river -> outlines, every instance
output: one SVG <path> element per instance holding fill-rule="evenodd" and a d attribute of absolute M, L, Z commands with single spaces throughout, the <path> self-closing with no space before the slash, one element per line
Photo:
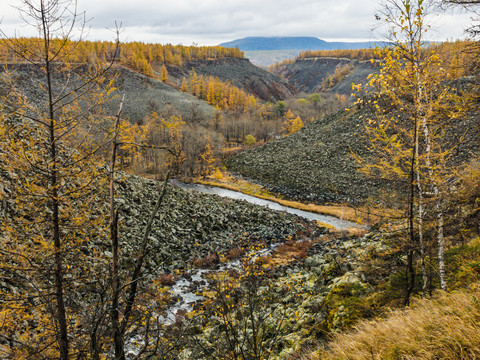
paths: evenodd
<path fill-rule="evenodd" d="M 285 212 L 299 216 L 311 221 L 318 221 L 332 226 L 337 229 L 360 228 L 364 228 L 366 227 L 356 223 L 331 216 L 306 211 L 284 206 L 275 202 L 258 198 L 253 196 L 247 195 L 240 192 L 230 190 L 218 187 L 199 184 L 188 184 L 174 178 L 171 182 L 171 184 L 179 187 L 185 189 L 197 191 L 202 193 L 213 194 L 234 199 L 244 200 L 251 203 L 267 207 L 273 210 Z"/>
<path fill-rule="evenodd" d="M 164 325 L 168 325 L 174 323 L 178 312 L 191 312 L 196 302 L 204 301 L 204 297 L 198 294 L 207 288 L 209 284 L 208 279 L 204 275 L 213 272 L 220 272 L 230 269 L 240 270 L 242 261 L 238 259 L 221 265 L 216 270 L 200 269 L 192 269 L 188 271 L 170 287 L 171 295 L 178 299 L 176 303 L 170 306 L 164 315 L 158 317 L 159 324 Z M 239 192 L 212 186 L 208 186 L 200 184 L 188 184 L 176 179 L 169 181 L 173 185 L 182 188 L 208 194 L 213 194 L 234 199 L 244 200 L 254 204 L 264 206 L 274 210 L 285 212 L 299 216 L 312 221 L 316 220 L 334 227 L 338 229 L 357 228 L 364 228 L 364 226 L 332 216 L 328 216 L 284 206 L 272 201 L 262 199 Z M 127 354 L 127 358 L 135 358 L 139 351 L 144 340 L 138 336 L 134 336 L 126 341 Z M 254 256 L 264 256 L 272 253 L 279 244 L 272 244 L 262 250 L 256 250 Z"/>

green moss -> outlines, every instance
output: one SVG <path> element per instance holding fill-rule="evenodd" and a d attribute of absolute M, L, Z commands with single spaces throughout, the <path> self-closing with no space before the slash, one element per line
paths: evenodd
<path fill-rule="evenodd" d="M 453 289 L 465 287 L 474 282 L 479 281 L 480 277 L 480 239 L 478 238 L 465 245 L 459 246 L 448 250 L 445 255 L 448 274 L 448 285 L 450 289 Z"/>
<path fill-rule="evenodd" d="M 333 287 L 325 299 L 324 306 L 324 310 L 327 315 L 327 328 L 331 331 L 345 328 L 351 326 L 359 319 L 368 316 L 372 312 L 370 304 L 365 298 L 368 289 L 361 283 L 344 283 Z"/>

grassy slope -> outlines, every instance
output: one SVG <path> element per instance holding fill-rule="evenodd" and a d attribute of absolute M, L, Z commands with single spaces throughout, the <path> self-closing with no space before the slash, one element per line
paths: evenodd
<path fill-rule="evenodd" d="M 417 301 L 413 308 L 405 311 L 397 311 L 391 314 L 387 319 L 370 322 L 365 322 L 358 326 L 354 332 L 338 335 L 330 346 L 329 351 L 321 351 L 311 359 L 339 359 L 360 360 L 383 359 L 415 359 L 419 360 L 434 359 L 478 359 L 480 355 L 480 304 L 478 300 L 480 293 L 480 288 L 477 283 L 473 291 L 462 291 L 451 294 L 440 294 L 432 300 Z"/>

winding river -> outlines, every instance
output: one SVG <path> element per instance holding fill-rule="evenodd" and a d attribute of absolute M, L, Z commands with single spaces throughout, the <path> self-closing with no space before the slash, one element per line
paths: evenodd
<path fill-rule="evenodd" d="M 224 264 L 215 270 L 201 269 L 191 269 L 181 278 L 176 281 L 170 288 L 171 294 L 177 299 L 176 303 L 170 306 L 164 315 L 158 317 L 159 324 L 166 325 L 174 323 L 178 312 L 187 312 L 191 311 L 196 303 L 203 300 L 203 296 L 197 294 L 207 288 L 209 284 L 207 278 L 203 275 L 213 272 L 220 272 L 229 269 L 240 269 L 242 262 L 238 259 Z M 182 188 L 208 194 L 213 194 L 234 199 L 244 200 L 254 204 L 264 206 L 274 210 L 281 211 L 296 215 L 312 221 L 316 220 L 334 227 L 338 229 L 345 229 L 354 227 L 359 228 L 365 228 L 362 225 L 330 216 L 304 211 L 289 207 L 283 206 L 275 202 L 258 198 L 234 191 L 217 187 L 198 184 L 188 184 L 176 179 L 169 181 L 173 185 Z M 127 358 L 134 358 L 138 353 L 143 341 L 139 336 L 134 336 L 126 341 L 127 353 Z M 279 244 L 271 244 L 266 248 L 255 251 L 255 256 L 263 256 L 272 253 Z"/>
<path fill-rule="evenodd" d="M 218 187 L 202 185 L 203 184 L 188 184 L 174 178 L 170 183 L 181 188 L 197 191 L 202 193 L 213 194 L 234 199 L 244 200 L 251 203 L 267 207 L 273 210 L 282 211 L 299 216 L 311 221 L 318 221 L 332 226 L 338 229 L 359 228 L 363 228 L 365 227 L 354 222 L 348 221 L 335 217 L 301 210 L 284 206 L 275 202 L 258 198 L 253 196 L 247 195 L 240 192 L 230 190 Z"/>

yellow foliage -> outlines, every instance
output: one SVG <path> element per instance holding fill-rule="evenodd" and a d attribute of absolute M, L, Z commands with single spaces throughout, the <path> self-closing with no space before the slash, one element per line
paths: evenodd
<path fill-rule="evenodd" d="M 256 144 L 256 140 L 254 136 L 250 134 L 249 134 L 245 137 L 245 142 L 243 143 L 247 146 L 252 146 Z"/>
<path fill-rule="evenodd" d="M 221 170 L 217 167 L 215 170 L 215 171 L 212 175 L 216 180 L 220 180 L 223 179 L 224 176 Z"/>
<path fill-rule="evenodd" d="M 209 77 L 199 76 L 192 70 L 190 73 L 189 80 L 185 80 L 185 83 L 182 82 L 182 91 L 186 90 L 190 92 L 195 96 L 222 110 L 241 110 L 245 112 L 252 110 L 259 111 L 259 105 L 257 99 L 253 96 L 248 94 L 242 90 L 228 82 L 222 82 L 219 78 L 210 76 Z"/>
<path fill-rule="evenodd" d="M 282 133 L 283 131 L 285 137 L 292 134 L 300 130 L 304 125 L 299 115 L 296 118 L 289 108 L 289 110 L 285 115 L 286 119 L 284 123 L 283 124 Z"/>
<path fill-rule="evenodd" d="M 167 69 L 165 65 L 163 65 L 161 69 L 161 81 L 163 82 L 167 82 L 168 80 L 168 73 Z"/>
<path fill-rule="evenodd" d="M 207 143 L 204 151 L 201 155 L 201 158 L 203 161 L 201 174 L 205 176 L 210 175 L 213 171 L 214 167 L 213 164 L 215 161 L 214 155 L 213 154 L 213 150 L 210 143 L 210 139 L 207 139 Z"/>

